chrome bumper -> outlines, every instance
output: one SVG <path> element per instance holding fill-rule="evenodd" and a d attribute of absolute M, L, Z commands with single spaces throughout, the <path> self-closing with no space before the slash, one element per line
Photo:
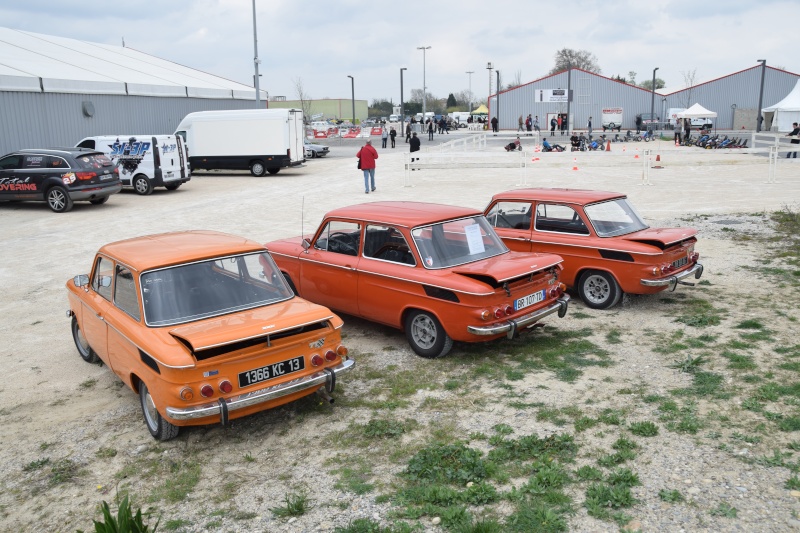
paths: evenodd
<path fill-rule="evenodd" d="M 656 279 L 644 279 L 640 280 L 641 284 L 646 286 L 655 287 L 669 286 L 671 290 L 674 290 L 679 282 L 683 279 L 692 275 L 697 279 L 701 277 L 704 269 L 701 263 L 697 263 L 690 268 L 684 271 L 674 275 Z M 690 282 L 685 284 L 693 285 Z"/>
<path fill-rule="evenodd" d="M 518 331 L 527 327 L 547 316 L 557 312 L 559 316 L 563 318 L 567 311 L 570 299 L 570 295 L 564 294 L 552 304 L 544 308 L 514 319 L 510 319 L 503 324 L 492 326 L 468 326 L 467 329 L 469 333 L 482 336 L 490 336 L 507 333 L 508 338 L 513 338 Z"/>
<path fill-rule="evenodd" d="M 337 375 L 351 370 L 355 364 L 355 360 L 349 359 L 333 367 L 329 367 L 309 375 L 290 381 L 225 399 L 221 398 L 215 403 L 210 403 L 186 408 L 166 407 L 166 413 L 168 417 L 177 420 L 188 420 L 220 415 L 227 417 L 227 412 L 233 411 L 269 401 L 305 390 L 319 387 L 325 385 L 327 392 L 333 392 Z"/>

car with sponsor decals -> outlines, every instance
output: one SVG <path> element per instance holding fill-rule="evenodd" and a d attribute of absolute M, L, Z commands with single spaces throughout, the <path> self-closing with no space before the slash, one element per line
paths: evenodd
<path fill-rule="evenodd" d="M 327 213 L 314 234 L 270 242 L 266 245 L 284 275 L 297 293 L 303 297 L 336 310 L 403 330 L 412 349 L 421 357 L 434 358 L 446 355 L 455 341 L 476 342 L 514 336 L 551 314 L 562 316 L 567 312 L 569 298 L 559 280 L 561 258 L 552 254 L 517 253 L 509 251 L 479 211 L 467 208 L 416 202 L 372 202 L 341 208 Z"/>
<path fill-rule="evenodd" d="M 510 249 L 525 252 L 541 252 L 557 254 L 564 258 L 561 280 L 569 287 L 575 288 L 586 306 L 597 309 L 607 309 L 617 304 L 623 293 L 652 294 L 668 289 L 674 290 L 678 284 L 694 285 L 682 280 L 691 276 L 700 279 L 704 267 L 698 262 L 699 254 L 695 249 L 697 231 L 692 228 L 652 228 L 647 225 L 624 194 L 591 190 L 538 188 L 513 190 L 494 195 L 485 212 L 486 218 Z"/>
<path fill-rule="evenodd" d="M 103 151 L 117 166 L 123 187 L 132 187 L 139 195 L 150 195 L 155 187 L 164 187 L 172 192 L 191 179 L 187 156 L 182 137 L 178 135 L 105 135 L 84 138 L 75 146 Z"/>
<path fill-rule="evenodd" d="M 69 148 L 58 148 L 54 149 L 25 149 L 10 153 L 0 158 L 0 201 L 45 201 L 52 211 L 59 213 L 70 211 L 75 201 L 86 201 L 96 205 L 104 204 L 111 195 L 120 191 L 122 187 L 117 170 L 111 160 L 100 151 Z"/>
<path fill-rule="evenodd" d="M 291 402 L 316 392 L 329 401 L 339 376 L 355 366 L 340 338 L 342 320 L 328 309 L 296 297 L 263 245 L 240 237 L 212 231 L 186 231 L 139 237 L 107 244 L 97 252 L 89 272 L 67 282 L 72 335 L 79 354 L 87 363 L 105 363 L 139 398 L 146 426 L 153 437 L 163 441 L 176 437 L 181 426 L 222 423 Z"/>

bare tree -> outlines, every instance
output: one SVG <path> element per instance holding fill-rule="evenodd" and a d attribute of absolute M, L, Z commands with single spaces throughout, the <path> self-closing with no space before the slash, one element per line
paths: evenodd
<path fill-rule="evenodd" d="M 636 85 L 636 80 L 635 80 L 637 73 L 634 71 L 629 71 L 628 76 L 628 83 L 632 85 Z"/>
<path fill-rule="evenodd" d="M 522 74 L 521 70 L 516 70 L 511 81 L 506 84 L 506 89 L 511 89 L 522 85 Z"/>
<path fill-rule="evenodd" d="M 304 115 L 304 119 L 306 122 L 310 121 L 311 107 L 311 98 L 309 94 L 305 92 L 302 78 L 299 77 L 292 80 L 294 85 L 298 100 L 300 101 L 301 109 Z"/>
<path fill-rule="evenodd" d="M 686 89 L 681 99 L 681 103 L 683 103 L 685 108 L 690 107 L 692 98 L 692 94 L 696 79 L 696 68 L 690 71 L 681 71 Z"/>
<path fill-rule="evenodd" d="M 428 92 L 425 99 L 425 105 L 426 111 L 433 111 L 441 107 L 439 100 L 435 96 Z M 423 103 L 423 89 L 411 89 L 411 95 L 408 101 Z"/>
<path fill-rule="evenodd" d="M 587 50 L 577 50 L 564 48 L 556 52 L 555 57 L 555 65 L 548 74 L 554 74 L 568 69 L 569 67 L 578 68 L 591 72 L 599 74 L 601 70 L 596 56 Z"/>

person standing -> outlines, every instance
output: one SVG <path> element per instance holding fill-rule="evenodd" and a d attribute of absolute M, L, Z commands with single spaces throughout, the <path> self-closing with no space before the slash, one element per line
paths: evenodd
<path fill-rule="evenodd" d="M 498 133 L 498 119 L 495 115 L 490 121 L 493 133 Z"/>
<path fill-rule="evenodd" d="M 592 127 L 592 117 L 590 116 L 587 123 L 588 135 L 587 135 L 591 141 Z"/>
<path fill-rule="evenodd" d="M 395 145 L 397 133 L 394 127 L 391 127 L 389 134 L 391 142 L 391 147 L 393 148 L 397 147 Z"/>
<path fill-rule="evenodd" d="M 793 130 L 786 135 L 795 137 L 789 142 L 795 145 L 800 143 L 800 139 L 797 138 L 798 135 L 800 135 L 800 127 L 798 127 L 798 123 L 794 121 L 793 126 Z M 786 158 L 790 158 L 790 154 L 793 158 L 797 158 L 797 151 L 792 152 L 787 152 Z"/>
<path fill-rule="evenodd" d="M 434 121 L 432 118 L 428 120 L 428 129 L 429 141 L 432 141 L 434 137 Z"/>
<path fill-rule="evenodd" d="M 411 120 L 406 125 L 405 133 L 406 137 L 406 143 L 409 143 L 411 138 L 411 124 L 413 120 L 413 116 Z"/>
<path fill-rule="evenodd" d="M 688 118 L 684 118 L 684 140 L 689 139 L 690 135 L 691 127 L 691 120 Z"/>
<path fill-rule="evenodd" d="M 410 142 L 410 153 L 418 152 L 420 150 L 421 142 L 417 136 L 417 132 L 413 132 Z M 411 157 L 411 161 L 412 163 L 418 160 L 418 158 Z M 413 167 L 412 170 L 416 170 Z"/>
<path fill-rule="evenodd" d="M 556 117 L 552 117 L 550 121 L 550 125 L 551 129 L 550 128 L 551 136 L 551 137 L 554 136 L 555 129 L 557 125 L 557 122 Z"/>
<path fill-rule="evenodd" d="M 676 118 L 674 129 L 674 139 L 676 143 L 677 144 L 681 144 L 681 122 L 679 118 Z"/>
<path fill-rule="evenodd" d="M 527 133 L 532 131 L 532 126 L 533 122 L 532 119 L 531 114 L 529 114 L 526 119 L 525 124 Z"/>
<path fill-rule="evenodd" d="M 642 124 L 642 120 L 641 115 L 637 115 L 636 118 L 635 122 L 636 126 L 636 132 L 638 135 L 641 131 Z M 678 126 L 679 131 L 680 130 L 680 126 Z"/>
<path fill-rule="evenodd" d="M 516 131 L 525 131 L 524 126 L 524 122 L 523 115 L 520 115 L 518 118 L 518 130 Z"/>
<path fill-rule="evenodd" d="M 382 148 L 387 148 L 388 135 L 388 131 L 384 125 L 381 132 Z"/>
<path fill-rule="evenodd" d="M 376 161 L 379 157 L 377 152 L 372 145 L 370 140 L 368 139 L 363 147 L 358 152 L 356 155 L 360 161 L 360 167 L 363 172 L 364 177 L 365 193 L 369 194 L 370 190 L 374 192 L 376 190 L 375 181 L 375 177 Z"/>
<path fill-rule="evenodd" d="M 557 123 L 557 127 L 560 132 L 562 132 L 562 118 L 560 114 L 557 117 L 556 121 Z"/>
<path fill-rule="evenodd" d="M 537 114 L 534 119 L 533 124 L 534 129 L 538 134 L 540 131 L 540 129 L 539 118 Z"/>

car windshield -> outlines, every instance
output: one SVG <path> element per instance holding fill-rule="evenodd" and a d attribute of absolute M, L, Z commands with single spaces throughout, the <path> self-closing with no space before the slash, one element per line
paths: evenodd
<path fill-rule="evenodd" d="M 265 253 L 254 253 L 192 263 L 146 272 L 140 276 L 146 323 L 150 326 L 163 326 L 184 323 L 268 305 L 292 298 L 293 293 L 269 254 Z"/>
<path fill-rule="evenodd" d="M 412 230 L 412 236 L 425 268 L 434 269 L 445 268 L 473 262 L 502 254 L 508 250 L 486 219 L 482 215 L 474 217 L 452 220 L 428 226 L 419 227 Z"/>
<path fill-rule="evenodd" d="M 625 197 L 613 200 L 585 206 L 584 210 L 591 222 L 598 236 L 603 237 L 610 237 L 628 234 L 645 229 L 649 227 Z"/>

